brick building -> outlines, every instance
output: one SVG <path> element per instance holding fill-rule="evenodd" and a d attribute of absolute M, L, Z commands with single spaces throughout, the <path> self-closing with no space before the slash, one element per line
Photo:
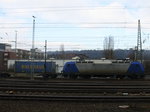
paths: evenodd
<path fill-rule="evenodd" d="M 31 51 L 22 49 L 11 49 L 11 45 L 10 44 L 0 43 L 0 72 L 5 71 L 7 71 L 8 61 L 9 60 L 27 60 L 31 59 Z M 37 49 L 35 51 L 35 59 L 44 59 L 44 53 L 40 51 Z"/>

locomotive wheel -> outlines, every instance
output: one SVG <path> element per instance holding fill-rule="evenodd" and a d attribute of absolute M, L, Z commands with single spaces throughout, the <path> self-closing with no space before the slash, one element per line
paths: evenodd
<path fill-rule="evenodd" d="M 63 77 L 66 78 L 68 77 L 68 74 L 63 74 Z"/>
<path fill-rule="evenodd" d="M 129 75 L 127 76 L 131 79 L 137 79 L 138 78 L 136 74 L 131 74 L 133 75 Z"/>
<path fill-rule="evenodd" d="M 143 79 L 144 77 L 144 75 L 142 74 L 137 74 L 137 79 Z"/>
<path fill-rule="evenodd" d="M 91 75 L 86 75 L 84 76 L 80 76 L 81 78 L 86 79 L 90 79 L 91 77 Z"/>
<path fill-rule="evenodd" d="M 143 79 L 145 76 L 144 75 L 140 75 L 140 79 Z"/>
<path fill-rule="evenodd" d="M 117 78 L 121 79 L 124 79 L 126 77 L 123 75 L 117 75 L 116 78 L 119 79 Z"/>
<path fill-rule="evenodd" d="M 72 79 L 77 79 L 77 75 L 75 74 L 69 74 L 69 78 Z"/>

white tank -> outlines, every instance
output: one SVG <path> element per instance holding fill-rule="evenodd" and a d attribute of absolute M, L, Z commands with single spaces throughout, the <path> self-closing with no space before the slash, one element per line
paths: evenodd
<path fill-rule="evenodd" d="M 77 62 L 76 65 L 81 75 L 93 74 L 94 75 L 111 75 L 115 74 L 113 75 L 118 75 L 125 74 L 127 71 L 130 65 L 130 63 L 129 62 L 121 61 L 116 61 L 114 62 L 110 61 L 104 62 L 104 61 L 102 62 L 97 62 L 99 63 L 93 62 Z"/>

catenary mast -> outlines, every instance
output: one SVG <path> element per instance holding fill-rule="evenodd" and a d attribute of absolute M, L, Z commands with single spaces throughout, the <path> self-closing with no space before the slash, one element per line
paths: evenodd
<path fill-rule="evenodd" d="M 140 20 L 138 20 L 138 31 L 137 40 L 137 44 L 136 55 L 136 59 L 134 60 L 138 61 L 139 60 L 142 64 L 142 46 L 141 33 L 141 29 Z"/>

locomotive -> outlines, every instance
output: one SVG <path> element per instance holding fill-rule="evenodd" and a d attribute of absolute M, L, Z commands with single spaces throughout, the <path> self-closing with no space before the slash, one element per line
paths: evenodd
<path fill-rule="evenodd" d="M 138 62 L 130 62 L 126 60 L 118 60 L 106 62 L 107 61 L 102 60 L 101 62 L 87 61 L 69 62 L 67 62 L 64 66 L 63 71 L 63 75 L 64 77 L 75 78 L 80 77 L 84 78 L 97 77 L 106 77 L 115 76 L 117 78 L 122 78 L 126 77 L 133 78 L 140 78 L 144 77 L 144 68 L 142 64 Z"/>

